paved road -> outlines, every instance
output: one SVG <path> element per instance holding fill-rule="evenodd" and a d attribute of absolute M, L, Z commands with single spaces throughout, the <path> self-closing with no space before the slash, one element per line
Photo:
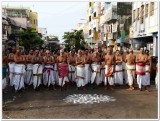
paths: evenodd
<path fill-rule="evenodd" d="M 116 119 L 123 118 L 128 119 L 137 118 L 135 119 L 144 118 L 157 118 L 157 112 L 158 108 L 157 99 L 157 91 L 153 85 L 150 92 L 142 91 L 141 93 L 138 89 L 133 91 L 126 90 L 127 87 L 115 87 L 115 90 L 111 91 L 112 90 L 106 90 L 102 85 L 98 88 L 94 89 L 91 87 L 87 87 L 86 90 L 76 90 L 76 87 L 69 87 L 69 90 L 63 91 L 61 92 L 59 89 L 55 91 L 42 87 L 40 91 L 35 91 L 31 88 L 27 88 L 25 92 L 20 92 L 16 93 L 10 88 L 7 89 L 7 93 L 3 94 L 3 119 L 13 118 L 28 119 L 26 118 L 37 119 L 73 119 L 100 119 Z M 95 94 L 99 95 L 101 94 L 113 97 L 115 101 L 95 103 L 91 104 L 79 104 L 67 103 L 63 100 L 68 96 L 73 94 Z"/>

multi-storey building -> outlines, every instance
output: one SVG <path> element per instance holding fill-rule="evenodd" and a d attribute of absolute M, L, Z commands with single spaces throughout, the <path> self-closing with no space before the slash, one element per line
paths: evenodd
<path fill-rule="evenodd" d="M 8 6 L 4 6 L 2 7 L 4 14 L 5 12 L 5 15 L 11 18 L 15 21 L 19 23 L 25 28 L 29 27 L 33 28 L 33 32 L 38 32 L 38 14 L 36 12 L 32 12 L 29 7 L 22 7 Z"/>
<path fill-rule="evenodd" d="M 38 28 L 38 33 L 41 33 L 42 35 L 42 41 L 43 39 L 46 43 L 47 39 L 47 28 Z"/>
<path fill-rule="evenodd" d="M 130 38 L 132 38 L 132 44 L 133 48 L 138 49 L 141 47 L 147 47 L 147 49 L 149 49 L 151 53 L 151 55 L 156 56 L 158 56 L 158 11 L 158 2 L 135 2 L 133 3 L 132 12 L 132 27 L 130 29 Z"/>

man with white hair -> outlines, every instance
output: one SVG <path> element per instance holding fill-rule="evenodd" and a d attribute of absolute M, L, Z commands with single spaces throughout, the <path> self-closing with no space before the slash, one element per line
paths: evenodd
<path fill-rule="evenodd" d="M 125 61 L 126 63 L 126 67 L 128 79 L 128 85 L 131 87 L 127 90 L 134 90 L 135 76 L 136 62 L 135 64 L 136 58 L 137 57 L 133 54 L 133 50 L 131 49 L 129 49 L 129 53 L 126 57 Z"/>
<path fill-rule="evenodd" d="M 145 68 L 147 59 L 145 54 L 144 53 L 144 49 L 142 48 L 140 48 L 140 55 L 139 53 L 136 57 L 136 68 L 137 80 L 138 86 L 141 92 L 142 90 L 142 85 L 144 85 L 145 77 L 145 71 L 146 69 Z"/>
<path fill-rule="evenodd" d="M 76 58 L 76 66 L 77 64 L 76 69 L 76 81 L 78 89 L 81 87 L 83 87 L 84 91 L 85 90 L 84 85 L 85 87 L 85 68 L 84 63 L 85 65 L 85 59 L 82 55 L 82 54 L 81 50 L 78 50 L 78 54 Z"/>
<path fill-rule="evenodd" d="M 54 87 L 55 83 L 56 80 L 55 79 L 55 74 L 53 64 L 54 66 L 55 61 L 53 55 L 52 57 L 49 50 L 47 50 L 45 56 L 43 58 L 44 62 L 45 66 L 44 64 L 43 75 L 43 84 L 48 86 L 49 87 L 52 83 L 53 86 L 54 91 L 55 89 Z"/>
<path fill-rule="evenodd" d="M 35 90 L 39 90 L 40 83 L 41 85 L 42 83 L 42 79 L 43 67 L 42 62 L 43 64 L 43 60 L 42 56 L 39 55 L 39 50 L 36 50 L 35 52 L 35 56 L 34 54 L 32 61 L 33 65 L 33 86 Z"/>
<path fill-rule="evenodd" d="M 61 88 L 61 92 L 62 90 L 62 86 L 63 88 L 64 84 L 67 89 L 67 82 L 69 82 L 68 75 L 68 71 L 69 73 L 68 69 L 67 58 L 65 54 L 64 56 L 64 51 L 62 48 L 60 51 L 60 55 L 57 57 L 58 67 L 59 80 L 59 84 Z"/>

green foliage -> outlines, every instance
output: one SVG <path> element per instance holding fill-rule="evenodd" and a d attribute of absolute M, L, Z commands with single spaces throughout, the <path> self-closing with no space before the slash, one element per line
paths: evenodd
<path fill-rule="evenodd" d="M 56 38 L 52 38 L 47 41 L 55 41 L 59 42 L 59 41 L 58 37 L 54 37 Z"/>
<path fill-rule="evenodd" d="M 65 43 L 67 43 L 66 48 L 69 49 L 74 48 L 74 46 L 76 50 L 85 48 L 85 44 L 83 34 L 83 30 L 78 30 L 80 31 L 76 30 L 72 31 L 74 32 L 65 32 L 63 38 Z"/>
<path fill-rule="evenodd" d="M 42 46 L 44 42 L 38 34 L 39 33 L 33 32 L 32 33 L 32 28 L 28 28 L 23 32 L 21 34 L 20 44 L 19 42 L 20 46 L 24 46 L 26 50 L 27 49 L 38 47 L 41 47 Z"/>

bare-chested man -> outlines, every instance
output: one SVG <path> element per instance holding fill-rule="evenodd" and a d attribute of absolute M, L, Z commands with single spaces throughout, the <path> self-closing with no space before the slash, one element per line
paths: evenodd
<path fill-rule="evenodd" d="M 85 65 L 85 60 L 83 56 L 82 55 L 82 51 L 80 50 L 78 50 L 78 54 L 76 58 L 76 66 L 77 64 L 76 69 L 76 80 L 77 86 L 78 88 L 83 87 L 84 91 L 85 90 L 84 85 L 85 87 L 85 68 L 84 63 Z"/>
<path fill-rule="evenodd" d="M 69 57 L 68 57 L 69 71 L 69 75 L 68 76 L 71 83 L 75 82 L 75 76 L 76 62 L 76 58 L 75 51 L 71 51 Z"/>
<path fill-rule="evenodd" d="M 145 50 L 146 59 L 146 63 L 145 70 L 146 68 L 145 78 L 146 76 L 144 85 L 147 91 L 149 91 L 150 83 L 150 76 L 152 64 L 152 60 L 150 55 L 149 54 L 149 50 Z"/>
<path fill-rule="evenodd" d="M 112 48 L 110 47 L 108 48 L 107 49 L 107 55 L 105 55 L 105 77 L 106 75 L 105 80 L 105 85 L 107 85 L 107 82 L 109 84 L 111 89 L 113 89 L 114 82 L 114 78 L 115 64 L 115 58 L 113 54 L 112 53 Z"/>
<path fill-rule="evenodd" d="M 24 83 L 24 76 L 25 70 L 24 59 L 22 55 L 21 54 L 20 50 L 18 49 L 17 48 L 16 54 L 14 56 L 14 60 L 15 64 L 14 69 L 14 73 L 13 84 L 15 88 L 15 91 L 20 90 L 23 88 L 24 89 L 25 88 Z"/>
<path fill-rule="evenodd" d="M 26 54 L 26 68 L 25 81 L 26 84 L 31 85 L 33 82 L 33 66 L 32 62 L 33 56 L 33 50 L 31 49 L 28 54 L 27 56 Z"/>
<path fill-rule="evenodd" d="M 14 50 L 10 49 L 9 51 L 8 60 L 8 68 L 9 72 L 8 75 L 9 73 L 10 86 L 13 86 L 13 82 L 14 70 L 15 63 L 14 60 L 14 54 L 15 54 Z"/>
<path fill-rule="evenodd" d="M 49 50 L 47 50 L 45 56 L 43 58 L 45 66 L 44 65 L 43 78 L 43 84 L 48 86 L 49 87 L 51 83 L 53 85 L 53 89 L 55 90 L 54 85 L 56 84 L 56 80 L 54 70 L 53 64 L 54 66 L 55 61 L 53 56 L 51 56 L 51 54 Z"/>
<path fill-rule="evenodd" d="M 123 55 L 123 63 L 122 63 L 124 71 L 123 72 L 124 81 L 127 86 L 129 82 L 127 81 L 129 81 L 128 78 L 127 70 L 125 69 L 126 65 L 125 58 L 126 60 L 126 57 L 129 53 L 129 49 L 127 47 L 124 51 L 123 53 L 122 51 Z"/>
<path fill-rule="evenodd" d="M 142 48 L 140 48 L 140 55 L 139 53 L 136 57 L 136 67 L 137 81 L 140 91 L 142 91 L 142 85 L 144 85 L 145 81 L 145 68 L 147 59 L 145 53 L 144 54 L 144 49 Z"/>
<path fill-rule="evenodd" d="M 134 90 L 135 76 L 136 62 L 135 64 L 136 60 L 136 56 L 133 54 L 133 50 L 131 49 L 129 49 L 129 53 L 130 54 L 126 55 L 125 63 L 126 61 L 126 67 L 128 79 L 128 83 L 130 87 L 128 90 Z"/>
<path fill-rule="evenodd" d="M 95 83 L 97 85 L 101 84 L 102 80 L 101 81 L 101 76 L 100 72 L 101 66 L 100 67 L 101 62 L 101 58 L 99 52 L 98 54 L 98 50 L 96 50 L 93 55 L 92 58 L 92 73 L 91 80 L 91 84 Z"/>
<path fill-rule="evenodd" d="M 41 85 L 42 83 L 42 79 L 43 67 L 42 62 L 43 64 L 43 60 L 42 56 L 39 55 L 39 50 L 35 50 L 35 53 L 32 59 L 33 67 L 33 86 L 35 90 L 39 90 L 40 83 Z"/>
<path fill-rule="evenodd" d="M 68 72 L 67 56 L 64 54 L 64 50 L 62 48 L 60 51 L 60 54 L 57 58 L 58 66 L 59 80 L 59 84 L 61 87 L 61 91 L 62 89 L 62 88 L 65 84 L 65 89 L 67 89 L 67 84 L 68 86 L 67 82 L 69 82 L 68 75 L 69 70 Z"/>
<path fill-rule="evenodd" d="M 115 84 L 122 85 L 123 85 L 123 66 L 122 65 L 123 59 L 122 55 L 121 55 L 119 50 L 116 50 L 115 61 L 115 69 L 114 78 L 115 82 L 114 80 Z"/>

